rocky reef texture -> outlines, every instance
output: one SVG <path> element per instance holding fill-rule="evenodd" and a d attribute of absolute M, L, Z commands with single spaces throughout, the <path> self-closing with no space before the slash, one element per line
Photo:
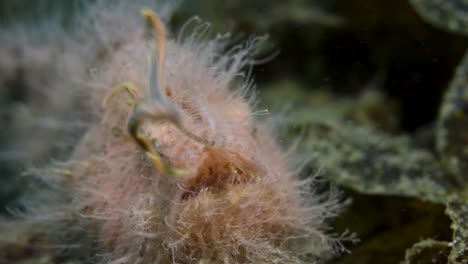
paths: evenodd
<path fill-rule="evenodd" d="M 406 209 L 410 208 L 409 204 L 418 201 L 423 202 L 416 207 L 440 216 L 441 210 L 437 204 L 445 206 L 445 214 L 449 217 L 451 222 L 439 218 L 423 217 L 419 221 L 436 221 L 438 225 L 446 225 L 452 229 L 451 237 L 447 237 L 446 231 L 436 226 L 430 225 L 422 228 L 422 222 L 405 232 L 404 238 L 397 234 L 393 238 L 392 233 L 367 237 L 366 231 L 372 230 L 372 217 L 365 215 L 368 227 L 361 230 L 357 228 L 363 235 L 363 244 L 357 247 L 350 256 L 339 259 L 336 263 L 372 263 L 392 252 L 392 248 L 400 248 L 399 257 L 388 261 L 394 263 L 404 258 L 406 263 L 468 263 L 468 238 L 467 234 L 468 220 L 467 154 L 468 146 L 468 85 L 467 78 L 468 60 L 466 55 L 461 61 L 445 91 L 436 123 L 411 134 L 395 134 L 390 130 L 382 129 L 382 123 L 389 119 L 382 116 L 372 119 L 375 123 L 364 122 L 354 114 L 364 109 L 365 116 L 371 117 L 380 112 L 391 116 L 397 113 L 388 108 L 387 98 L 381 96 L 374 104 L 374 108 L 362 107 L 368 105 L 363 96 L 352 99 L 341 99 L 332 95 L 325 96 L 310 95 L 309 100 L 304 99 L 304 95 L 296 96 L 303 107 L 295 107 L 286 121 L 285 134 L 303 134 L 304 139 L 300 146 L 305 153 L 316 152 L 310 163 L 311 168 L 323 168 L 325 177 L 333 182 L 350 189 L 354 191 L 355 202 L 362 205 L 362 194 L 377 200 L 381 196 L 396 197 L 389 203 L 396 207 L 399 197 L 409 197 Z M 465 23 L 467 4 L 463 1 L 416 1 L 410 1 L 425 20 L 451 32 L 466 35 Z M 401 254 L 405 246 L 403 242 L 399 244 L 392 241 L 410 239 L 412 231 L 419 232 L 421 238 L 413 237 L 413 243 L 425 236 L 426 240 L 416 243 L 406 251 L 406 257 Z M 347 217 L 360 217 L 357 204 L 354 213 L 349 213 Z M 284 84 L 282 90 L 291 90 L 290 85 Z M 319 103 L 311 98 L 326 98 Z M 433 232 L 424 234 L 424 228 Z M 295 87 L 292 91 L 301 91 Z M 432 237 L 439 238 L 435 240 L 428 239 Z M 407 242 L 406 247 L 412 244 Z"/>
<path fill-rule="evenodd" d="M 391 133 L 388 125 L 384 125 L 386 120 L 393 120 L 393 112 L 384 95 L 375 91 L 368 91 L 356 98 L 342 99 L 325 92 L 316 92 L 305 96 L 293 81 L 277 84 L 270 88 L 264 98 L 274 105 L 274 95 L 289 91 L 290 97 L 301 105 L 294 107 L 285 119 L 284 135 L 303 135 L 304 139 L 298 146 L 305 153 L 316 153 L 309 164 L 310 168 L 322 168 L 327 179 L 354 191 L 355 205 L 346 216 L 350 218 L 366 216 L 366 228 L 355 226 L 364 235 L 363 244 L 348 257 L 344 257 L 336 263 L 372 263 L 376 260 L 372 256 L 376 249 L 375 240 L 388 239 L 380 254 L 388 254 L 394 248 L 400 247 L 400 261 L 403 257 L 404 240 L 408 239 L 406 246 L 411 246 L 410 239 L 416 242 L 419 238 L 410 234 L 414 232 L 420 235 L 446 237 L 449 226 L 453 229 L 451 240 L 444 241 L 426 240 L 416 244 L 407 251 L 405 263 L 425 263 L 429 255 L 437 263 L 467 263 L 467 241 L 468 191 L 466 183 L 466 128 L 466 115 L 465 94 L 466 60 L 463 60 L 450 84 L 442 106 L 437 126 L 426 128 L 415 134 L 397 135 Z M 407 230 L 403 237 L 394 230 L 385 235 L 378 235 L 368 240 L 366 235 L 372 228 L 372 216 L 365 214 L 361 215 L 356 207 L 369 206 L 367 210 L 375 210 L 375 204 L 367 202 L 362 196 L 364 194 L 379 200 L 382 195 L 396 198 L 388 198 L 386 204 L 404 210 L 411 210 L 409 204 L 414 204 L 412 215 L 419 210 L 425 211 L 425 215 L 417 220 L 424 222 L 431 221 L 436 222 L 425 226 L 421 222 L 404 224 L 414 227 Z M 452 224 L 441 216 L 442 210 L 438 205 L 445 205 L 445 214 L 449 216 Z M 407 197 L 406 206 L 400 206 L 397 197 Z M 390 264 L 399 259 L 387 260 Z M 374 211 L 368 214 L 381 214 Z M 397 245 L 391 241 L 400 241 Z M 367 258 L 369 262 L 361 262 Z M 383 257 L 377 254 L 376 258 Z"/>
<path fill-rule="evenodd" d="M 377 93 L 367 92 L 375 95 L 374 108 L 369 106 L 368 94 L 355 99 L 338 99 L 329 94 L 325 96 L 311 95 L 309 100 L 299 97 L 308 102 L 305 107 L 295 107 L 285 120 L 286 126 L 283 132 L 287 135 L 303 135 L 304 139 L 299 145 L 304 153 L 316 153 L 309 164 L 311 169 L 322 168 L 327 179 L 354 191 L 355 204 L 345 216 L 351 218 L 365 217 L 366 227 L 356 227 L 363 237 L 363 244 L 349 256 L 339 260 L 337 263 L 373 263 L 372 252 L 376 250 L 374 240 L 385 239 L 389 240 L 382 249 L 381 254 L 392 252 L 392 247 L 396 248 L 400 247 L 400 258 L 402 258 L 403 240 L 408 239 L 406 246 L 411 246 L 410 239 L 417 243 L 418 235 L 412 236 L 412 232 L 420 235 L 446 237 L 449 226 L 453 228 L 453 239 L 446 241 L 427 241 L 416 245 L 407 252 L 406 263 L 420 263 L 427 254 L 436 254 L 438 263 L 466 263 L 467 237 L 467 189 L 460 181 L 460 174 L 452 170 L 439 156 L 444 157 L 444 153 L 438 154 L 422 135 L 392 135 L 376 128 L 379 124 L 377 120 L 387 120 L 383 118 L 371 119 L 380 107 L 382 117 L 388 109 L 385 105 L 386 99 Z M 367 240 L 367 233 L 372 230 L 373 214 L 382 214 L 374 210 L 376 205 L 363 198 L 363 194 L 370 199 L 380 200 L 384 196 L 389 196 L 384 204 L 391 208 L 411 211 L 408 215 L 416 215 L 418 211 L 425 212 L 415 223 L 405 222 L 406 226 L 411 226 L 402 238 L 397 228 L 386 235 L 377 235 Z M 450 217 L 452 224 L 441 216 L 442 209 L 438 204 L 446 206 L 445 213 Z M 436 132 L 432 131 L 429 141 L 436 141 Z M 407 202 L 398 202 L 400 198 L 395 197 L 408 197 Z M 373 210 L 365 214 L 359 213 L 359 210 Z M 317 98 L 326 98 L 321 102 L 317 103 Z M 389 219 L 399 220 L 390 214 Z M 400 241 L 401 244 L 393 244 L 392 241 Z M 371 262 L 361 262 L 367 258 Z M 286 84 L 281 89 L 288 89 Z M 397 210 L 392 213 L 402 214 Z M 425 226 L 420 221 L 430 224 Z M 371 125 L 373 119 L 376 123 Z M 274 94 L 273 89 L 269 91 Z"/>
<path fill-rule="evenodd" d="M 443 99 L 438 122 L 437 139 L 437 147 L 440 154 L 447 169 L 457 176 L 457 180 L 460 185 L 464 187 L 468 186 L 468 138 L 467 134 L 468 128 L 468 53 L 463 59 L 460 65 L 456 70 L 454 78 L 450 84 Z"/>
<path fill-rule="evenodd" d="M 409 0 L 410 2 L 418 12 L 425 20 L 434 25 L 443 29 L 457 33 L 468 34 L 468 30 L 467 28 L 468 22 L 468 18 L 465 16 L 468 12 L 468 2 L 464 0 L 448 0 L 444 1 L 432 0 Z"/>

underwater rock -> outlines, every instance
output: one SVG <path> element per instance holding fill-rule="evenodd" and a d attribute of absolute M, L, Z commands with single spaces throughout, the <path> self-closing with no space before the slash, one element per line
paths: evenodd
<path fill-rule="evenodd" d="M 450 251 L 450 247 L 448 242 L 435 241 L 431 239 L 427 239 L 417 243 L 411 248 L 406 251 L 405 262 L 404 260 L 403 264 L 423 264 L 428 263 L 439 264 L 443 264 L 447 263 L 448 255 Z"/>
<path fill-rule="evenodd" d="M 323 98 L 323 103 L 305 99 L 308 96 L 301 96 L 300 104 L 289 112 L 282 133 L 284 135 L 302 135 L 303 139 L 298 145 L 303 153 L 315 153 L 308 164 L 311 170 L 322 170 L 325 178 L 343 187 L 351 189 L 358 193 L 375 197 L 382 196 L 407 197 L 433 204 L 445 205 L 447 214 L 452 222 L 453 240 L 436 242 L 449 245 L 447 253 L 449 263 L 465 263 L 467 230 L 467 218 L 468 214 L 467 203 L 468 192 L 458 181 L 460 174 L 447 168 L 444 162 L 433 149 L 424 148 L 415 143 L 418 140 L 411 135 L 401 135 L 389 133 L 372 124 L 372 120 L 377 122 L 386 119 L 361 119 L 352 114 L 359 109 L 363 116 L 373 116 L 364 109 L 374 109 L 363 106 L 366 96 L 361 96 L 356 99 L 335 97 L 330 93 L 326 96 L 317 96 L 317 93 L 311 93 L 310 97 Z M 385 96 L 377 94 L 374 98 L 375 105 L 380 106 L 382 113 L 392 114 L 392 110 L 385 110 L 388 104 Z M 366 258 L 366 250 L 372 250 L 372 245 L 365 249 L 366 239 L 358 254 Z M 408 257 L 407 263 L 417 263 L 415 259 Z M 348 219 L 354 217 L 353 212 L 349 211 L 347 215 Z M 445 223 L 448 230 L 449 222 L 439 221 L 439 225 Z M 347 260 L 345 255 L 338 263 Z M 433 250 L 430 245 L 424 245 L 429 250 Z M 271 94 L 265 98 L 274 98 Z M 371 205 L 368 210 L 375 210 Z M 292 94 L 292 98 L 298 97 Z M 435 207 L 429 211 L 435 211 Z M 459 133 L 466 131 L 462 129 Z M 352 254 L 349 258 L 353 259 Z"/>
<path fill-rule="evenodd" d="M 457 67 L 455 75 L 446 92 L 440 110 L 437 131 L 437 146 L 445 166 L 456 176 L 459 184 L 463 187 L 468 187 L 468 52 Z"/>
<path fill-rule="evenodd" d="M 437 143 L 439 154 L 447 170 L 454 174 L 459 184 L 457 190 L 448 195 L 444 201 L 447 205 L 447 213 L 454 222 L 453 226 L 454 232 L 453 242 L 450 244 L 453 248 L 449 257 L 449 263 L 468 263 L 468 132 L 468 51 L 457 68 L 454 76 L 445 94 L 439 113 L 437 137 Z M 422 17 L 427 21 L 448 31 L 467 36 L 468 34 L 467 26 L 468 22 L 468 2 L 461 0 L 438 1 L 428 0 L 411 0 L 411 2 Z"/>
<path fill-rule="evenodd" d="M 464 0 L 444 0 L 442 1 L 438 0 L 408 0 L 418 12 L 421 17 L 432 24 L 436 26 L 449 31 L 463 34 L 468 35 L 468 17 L 466 16 L 468 12 L 468 2 Z"/>

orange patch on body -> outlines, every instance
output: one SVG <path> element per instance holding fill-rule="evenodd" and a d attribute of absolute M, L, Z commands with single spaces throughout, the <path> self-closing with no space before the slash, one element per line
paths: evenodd
<path fill-rule="evenodd" d="M 195 195 L 205 188 L 218 191 L 223 190 L 227 184 L 234 184 L 245 183 L 252 179 L 258 171 L 253 164 L 249 162 L 236 153 L 214 148 L 210 148 L 205 152 L 204 159 L 194 176 L 187 179 L 182 183 L 183 188 L 188 191 L 182 196 L 183 201 Z"/>

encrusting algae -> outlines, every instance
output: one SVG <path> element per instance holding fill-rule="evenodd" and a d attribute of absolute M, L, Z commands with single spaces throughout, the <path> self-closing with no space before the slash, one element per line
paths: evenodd
<path fill-rule="evenodd" d="M 208 41 L 200 40 L 198 30 L 185 40 L 166 39 L 165 29 L 158 16 L 146 8 L 141 11 L 154 32 L 149 43 L 143 26 L 133 21 L 138 16 L 134 14 L 117 18 L 130 20 L 127 25 L 133 25 L 128 34 L 116 33 L 118 43 L 111 37 L 99 35 L 104 47 L 112 47 L 110 52 L 92 65 L 80 65 L 86 68 L 94 66 L 91 76 L 81 82 L 89 84 L 84 93 L 89 100 L 91 121 L 85 134 L 75 147 L 69 161 L 52 165 L 38 173 L 45 183 L 55 187 L 68 198 L 49 206 L 42 206 L 38 213 L 27 216 L 22 228 L 11 232 L 0 242 L 2 246 L 24 248 L 17 254 L 5 254 L 1 260 L 13 261 L 23 258 L 22 254 L 33 256 L 43 254 L 49 255 L 61 261 L 69 256 L 94 263 L 305 263 L 330 256 L 334 252 L 344 250 L 342 240 L 355 240 L 354 235 L 329 235 L 325 222 L 338 214 L 343 207 L 335 190 L 325 193 L 316 191 L 314 177 L 299 181 L 297 174 L 298 168 L 289 168 L 290 155 L 281 150 L 271 135 L 271 128 L 255 120 L 250 100 L 245 98 L 253 83 L 242 71 L 251 61 L 250 56 L 259 39 L 237 46 L 223 54 L 223 37 Z M 107 19 L 93 20 L 86 25 L 102 30 L 118 31 L 112 11 L 96 3 L 93 16 L 105 15 Z"/>

